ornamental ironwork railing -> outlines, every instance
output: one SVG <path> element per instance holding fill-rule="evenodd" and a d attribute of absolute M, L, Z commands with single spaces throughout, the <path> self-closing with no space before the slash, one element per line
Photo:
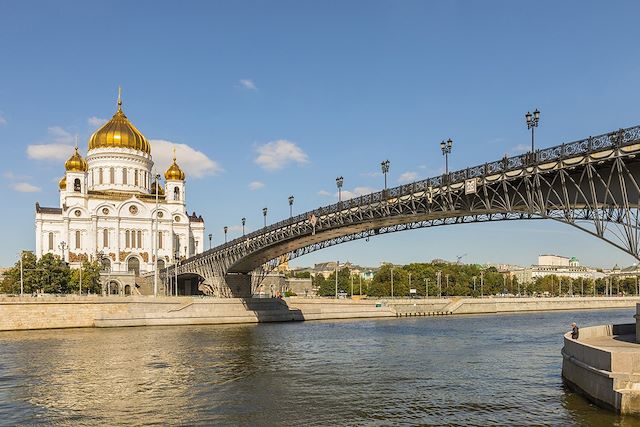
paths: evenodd
<path fill-rule="evenodd" d="M 360 196 L 297 215 L 259 229 L 195 256 L 191 260 L 204 256 L 211 251 L 219 251 L 267 234 L 275 232 L 289 226 L 310 220 L 312 216 L 319 217 L 392 199 L 409 195 L 432 188 L 437 188 L 465 182 L 465 180 L 484 177 L 535 166 L 544 163 L 555 162 L 580 155 L 586 155 L 600 151 L 618 148 L 636 143 L 640 140 L 640 125 L 608 133 L 531 152 L 511 157 L 506 156 L 500 160 L 483 164 L 452 172 L 446 175 L 442 175 Z"/>

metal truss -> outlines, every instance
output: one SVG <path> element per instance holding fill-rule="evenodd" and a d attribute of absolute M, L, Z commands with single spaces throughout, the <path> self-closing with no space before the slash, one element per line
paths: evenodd
<path fill-rule="evenodd" d="M 640 152 L 640 127 L 634 127 L 497 161 L 359 197 L 307 212 L 256 231 L 186 260 L 178 266 L 178 274 L 196 274 L 204 278 L 201 288 L 207 293 L 219 296 L 235 296 L 239 291 L 228 284 L 231 275 L 252 275 L 243 293 L 255 290 L 267 273 L 284 260 L 289 260 L 320 249 L 355 240 L 393 232 L 436 226 L 480 222 L 531 219 L 550 219 L 568 224 L 608 242 L 639 259 L 640 163 L 636 157 Z M 163 274 L 172 274 L 173 267 L 169 267 Z"/>

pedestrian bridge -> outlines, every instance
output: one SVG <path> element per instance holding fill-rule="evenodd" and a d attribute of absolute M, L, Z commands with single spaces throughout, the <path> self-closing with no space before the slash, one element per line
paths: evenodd
<path fill-rule="evenodd" d="M 268 226 L 170 266 L 161 272 L 163 278 L 170 279 L 174 274 L 199 276 L 201 290 L 207 294 L 225 297 L 246 297 L 253 293 L 266 274 L 284 260 L 288 261 L 314 251 L 342 243 L 394 232 L 435 226 L 494 221 L 549 219 L 565 223 L 606 241 L 640 260 L 638 211 L 640 204 L 640 162 L 636 156 L 640 153 L 640 125 L 512 157 L 507 157 L 488 163 L 347 200 L 301 214 Z"/>

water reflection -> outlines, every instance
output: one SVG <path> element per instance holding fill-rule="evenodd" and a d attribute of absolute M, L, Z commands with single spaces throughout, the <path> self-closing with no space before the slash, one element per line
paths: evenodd
<path fill-rule="evenodd" d="M 149 425 L 342 425 L 489 424 L 512 425 L 539 424 L 631 426 L 640 424 L 636 418 L 616 416 L 593 406 L 564 388 L 560 379 L 562 333 L 573 319 L 581 325 L 632 322 L 633 310 L 592 312 L 535 313 L 520 315 L 426 318 L 249 325 L 67 330 L 0 333 L 0 421 L 9 424 L 107 425 L 122 424 Z"/>

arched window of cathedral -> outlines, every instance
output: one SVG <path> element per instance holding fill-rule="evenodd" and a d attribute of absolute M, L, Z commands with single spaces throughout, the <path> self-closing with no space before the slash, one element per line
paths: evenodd
<path fill-rule="evenodd" d="M 164 269 L 166 265 L 165 261 L 162 259 L 158 259 L 157 265 L 159 270 Z"/>
<path fill-rule="evenodd" d="M 112 167 L 110 169 L 110 177 L 109 182 L 110 184 L 114 184 L 115 182 L 115 169 L 116 168 Z"/>
<path fill-rule="evenodd" d="M 108 229 L 103 229 L 103 246 L 104 248 L 108 248 L 109 246 L 109 236 Z"/>
<path fill-rule="evenodd" d="M 98 171 L 99 178 L 98 180 L 100 185 L 103 184 L 104 181 L 103 170 L 102 168 L 99 168 L 99 173 Z"/>
<path fill-rule="evenodd" d="M 125 185 L 127 185 L 128 181 L 127 176 L 127 168 L 123 168 L 122 171 L 122 183 Z"/>
<path fill-rule="evenodd" d="M 47 250 L 53 250 L 54 246 L 54 236 L 53 232 L 49 232 L 48 235 L 48 245 L 49 249 Z"/>
<path fill-rule="evenodd" d="M 138 248 L 142 248 L 142 232 L 139 230 L 137 233 L 137 238 Z"/>
<path fill-rule="evenodd" d="M 134 172 L 134 185 L 137 186 L 139 185 L 139 171 L 136 169 Z"/>
<path fill-rule="evenodd" d="M 80 249 L 81 247 L 81 233 L 78 229 L 75 233 L 75 247 L 76 249 Z"/>
<path fill-rule="evenodd" d="M 131 233 L 131 248 L 136 248 L 136 232 L 132 230 Z"/>
<path fill-rule="evenodd" d="M 125 246 L 126 248 L 130 248 L 130 231 L 128 230 L 126 230 L 125 235 Z"/>
<path fill-rule="evenodd" d="M 74 191 L 79 192 L 81 191 L 81 182 L 79 178 L 76 178 L 74 181 Z"/>
<path fill-rule="evenodd" d="M 163 249 L 163 237 L 162 232 L 158 232 L 158 249 Z"/>
<path fill-rule="evenodd" d="M 143 183 L 145 184 L 143 184 L 145 188 L 148 188 L 149 184 L 148 186 L 147 177 L 147 172 L 145 171 L 143 171 L 143 178 L 144 176 Z"/>
<path fill-rule="evenodd" d="M 180 200 L 180 189 L 178 187 L 174 187 L 174 200 Z"/>

